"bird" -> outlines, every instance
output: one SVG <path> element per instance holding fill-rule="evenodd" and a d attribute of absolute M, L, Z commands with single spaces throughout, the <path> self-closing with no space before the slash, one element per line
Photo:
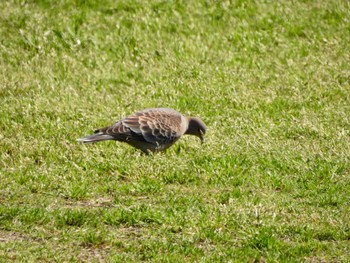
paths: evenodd
<path fill-rule="evenodd" d="M 126 143 L 138 149 L 147 154 L 164 151 L 170 147 L 184 134 L 197 136 L 203 144 L 204 140 L 203 137 L 207 129 L 203 121 L 197 117 L 186 117 L 177 111 L 167 108 L 148 108 L 143 110 L 135 112 L 135 113 L 118 121 L 112 125 L 95 130 L 93 135 L 77 139 L 77 141 L 85 143 L 91 143 L 109 140 L 114 140 Z"/>

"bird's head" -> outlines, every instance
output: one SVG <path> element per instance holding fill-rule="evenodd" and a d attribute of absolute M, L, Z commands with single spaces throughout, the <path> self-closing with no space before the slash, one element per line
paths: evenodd
<path fill-rule="evenodd" d="M 206 126 L 203 121 L 199 118 L 195 117 L 188 117 L 188 124 L 189 122 L 188 128 L 185 134 L 193 135 L 198 137 L 201 141 L 203 144 L 204 138 L 203 140 L 203 136 L 206 132 Z"/>

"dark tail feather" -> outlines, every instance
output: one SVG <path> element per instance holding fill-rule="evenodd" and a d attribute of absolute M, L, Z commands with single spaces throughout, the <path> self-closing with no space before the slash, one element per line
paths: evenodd
<path fill-rule="evenodd" d="M 105 134 L 101 132 L 90 136 L 88 136 L 81 138 L 77 139 L 78 142 L 88 143 L 92 143 L 102 141 L 116 139 L 113 136 Z"/>

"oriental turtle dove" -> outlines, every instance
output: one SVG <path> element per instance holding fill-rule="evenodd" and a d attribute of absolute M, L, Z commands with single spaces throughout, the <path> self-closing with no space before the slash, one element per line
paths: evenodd
<path fill-rule="evenodd" d="M 166 108 L 149 108 L 135 113 L 121 120 L 110 126 L 96 130 L 94 135 L 89 136 L 78 139 L 78 142 L 89 143 L 107 140 L 115 140 L 125 142 L 134 147 L 141 150 L 145 153 L 161 151 L 165 150 L 174 144 L 182 135 L 187 134 L 197 136 L 203 143 L 203 136 L 206 132 L 206 127 L 201 119 L 194 117 L 186 117 L 174 110 Z"/>

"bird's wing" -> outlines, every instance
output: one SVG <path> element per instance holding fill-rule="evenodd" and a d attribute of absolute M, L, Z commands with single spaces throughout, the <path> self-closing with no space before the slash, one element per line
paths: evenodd
<path fill-rule="evenodd" d="M 122 120 L 121 121 L 124 127 L 129 129 L 132 132 L 138 135 L 142 135 L 145 141 L 158 145 L 171 143 L 177 140 L 181 134 L 179 130 L 181 126 L 182 116 L 175 111 L 170 110 L 166 109 L 147 109 L 136 113 Z"/>
<path fill-rule="evenodd" d="M 132 131 L 132 130 L 123 124 L 122 120 L 114 124 L 114 125 L 99 129 L 94 132 L 97 133 L 101 133 L 103 134 L 112 136 L 115 140 L 128 142 L 126 141 L 135 141 L 146 142 L 142 134 L 137 132 Z"/>

